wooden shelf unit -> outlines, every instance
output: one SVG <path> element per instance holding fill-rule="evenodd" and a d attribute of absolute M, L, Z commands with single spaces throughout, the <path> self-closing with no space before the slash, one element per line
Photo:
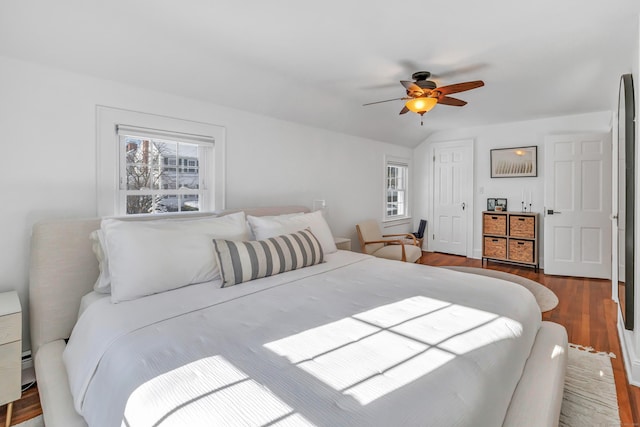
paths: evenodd
<path fill-rule="evenodd" d="M 482 261 L 489 260 L 532 266 L 537 272 L 539 267 L 538 250 L 538 213 L 488 211 L 483 211 L 483 236 Z"/>

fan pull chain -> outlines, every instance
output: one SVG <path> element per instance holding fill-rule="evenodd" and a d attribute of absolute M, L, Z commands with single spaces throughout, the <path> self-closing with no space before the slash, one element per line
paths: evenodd
<path fill-rule="evenodd" d="M 424 115 L 426 111 L 422 111 L 418 112 L 419 116 L 420 114 L 421 126 L 423 126 L 423 121 Z"/>

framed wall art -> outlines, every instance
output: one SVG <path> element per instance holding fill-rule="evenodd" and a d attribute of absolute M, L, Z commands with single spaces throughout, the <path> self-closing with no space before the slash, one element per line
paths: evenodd
<path fill-rule="evenodd" d="M 537 146 L 530 146 L 526 147 L 519 147 L 500 149 L 490 149 L 491 174 L 491 178 L 503 178 L 526 177 L 537 177 Z"/>

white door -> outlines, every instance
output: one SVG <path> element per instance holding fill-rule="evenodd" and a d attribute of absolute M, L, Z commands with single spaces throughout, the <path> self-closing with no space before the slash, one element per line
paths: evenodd
<path fill-rule="evenodd" d="M 601 278 L 611 278 L 611 138 L 610 134 L 570 134 L 549 136 L 545 138 L 545 167 L 544 270 L 546 274 Z"/>
<path fill-rule="evenodd" d="M 433 198 L 432 202 L 433 210 L 433 224 L 431 232 L 431 243 L 430 248 L 434 251 L 467 256 L 470 251 L 467 246 L 472 242 L 467 237 L 467 231 L 473 228 L 468 223 L 471 218 L 472 207 L 473 169 L 473 141 L 459 141 L 433 144 L 433 180 Z"/>

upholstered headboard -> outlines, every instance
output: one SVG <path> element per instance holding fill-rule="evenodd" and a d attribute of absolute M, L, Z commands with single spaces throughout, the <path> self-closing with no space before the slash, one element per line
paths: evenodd
<path fill-rule="evenodd" d="M 35 355 L 41 345 L 52 341 L 69 338 L 76 321 L 81 298 L 92 290 L 99 273 L 97 261 L 92 249 L 92 244 L 89 236 L 91 232 L 100 228 L 101 218 L 43 221 L 34 225 L 32 232 L 29 293 L 32 354 Z M 298 206 L 271 207 L 227 210 L 217 214 L 219 215 L 241 211 L 245 211 L 247 215 L 259 216 L 284 214 L 299 212 L 309 212 L 308 207 Z M 159 219 L 153 216 L 127 217 L 122 219 L 135 221 L 140 220 Z M 216 215 L 209 213 L 201 213 L 193 216 Z"/>

